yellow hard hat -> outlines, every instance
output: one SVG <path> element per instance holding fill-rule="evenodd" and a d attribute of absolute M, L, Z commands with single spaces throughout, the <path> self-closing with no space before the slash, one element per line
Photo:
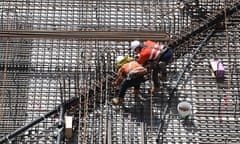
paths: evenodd
<path fill-rule="evenodd" d="M 116 68 L 119 68 L 124 64 L 133 60 L 131 57 L 127 56 L 118 56 L 116 59 Z"/>

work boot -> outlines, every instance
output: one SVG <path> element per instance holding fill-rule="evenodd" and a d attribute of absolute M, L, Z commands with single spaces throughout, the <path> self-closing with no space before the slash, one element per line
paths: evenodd
<path fill-rule="evenodd" d="M 117 98 L 112 98 L 111 102 L 112 102 L 113 105 L 122 105 L 123 101 L 123 98 L 115 97 Z"/>
<path fill-rule="evenodd" d="M 151 89 L 151 93 L 154 93 L 159 91 L 161 89 L 157 87 L 152 87 Z"/>
<path fill-rule="evenodd" d="M 136 97 L 139 93 L 139 90 L 134 88 L 132 91 L 132 95 L 133 93 Z"/>

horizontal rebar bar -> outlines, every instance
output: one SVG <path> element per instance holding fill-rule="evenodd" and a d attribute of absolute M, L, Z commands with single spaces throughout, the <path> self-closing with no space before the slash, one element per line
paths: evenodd
<path fill-rule="evenodd" d="M 100 31 L 25 31 L 23 30 L 15 31 L 9 30 L 11 31 L 0 31 L 0 37 L 13 38 L 34 38 L 53 39 L 70 39 L 89 40 L 109 40 L 113 41 L 132 40 L 136 40 L 134 39 L 141 40 L 146 40 L 167 41 L 169 40 L 169 37 L 167 33 L 151 31 L 147 32 L 128 32 Z"/>

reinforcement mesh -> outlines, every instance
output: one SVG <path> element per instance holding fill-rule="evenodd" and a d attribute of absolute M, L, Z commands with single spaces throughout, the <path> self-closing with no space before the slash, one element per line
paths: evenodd
<path fill-rule="evenodd" d="M 134 0 L 130 1 L 122 0 L 115 1 L 103 0 L 99 1 L 49 0 L 42 1 L 36 0 L 6 0 L 0 2 L 0 78 L 0 143 L 15 143 L 19 144 L 34 143 L 107 143 L 119 144 L 124 143 L 219 143 L 236 143 L 240 142 L 239 111 L 240 46 L 239 41 L 239 5 L 236 0 L 196 0 L 180 1 L 166 0 L 162 1 L 142 0 Z M 168 74 L 168 81 L 160 84 L 161 91 L 153 95 L 148 92 L 153 83 L 149 81 L 141 85 L 141 101 L 131 94 L 131 90 L 127 91 L 125 98 L 124 106 L 112 106 L 110 100 L 115 94 L 116 87 L 111 84 L 116 75 L 115 58 L 119 55 L 126 55 L 135 56 L 133 52 L 129 50 L 130 41 L 136 38 L 133 34 L 143 32 L 148 32 L 138 36 L 146 40 L 153 34 L 167 34 L 170 41 L 161 39 L 155 41 L 166 44 L 171 41 L 175 41 L 174 58 L 172 63 L 167 66 Z M 71 138 L 64 137 L 65 130 L 61 133 L 61 111 L 60 107 L 63 103 L 77 97 L 77 104 L 70 104 L 66 107 L 64 115 L 73 116 L 73 134 Z M 213 78 L 209 66 L 209 61 L 212 57 L 221 60 L 225 67 L 225 79 L 220 82 Z M 192 116 L 186 121 L 181 119 L 177 111 L 177 104 L 183 101 L 189 101 L 192 106 Z M 115 38 L 120 34 L 115 32 L 125 32 L 124 37 Z M 214 29 L 216 29 L 208 41 L 204 41 Z M 78 32 L 88 32 L 81 36 Z M 100 37 L 97 32 L 103 32 Z"/>

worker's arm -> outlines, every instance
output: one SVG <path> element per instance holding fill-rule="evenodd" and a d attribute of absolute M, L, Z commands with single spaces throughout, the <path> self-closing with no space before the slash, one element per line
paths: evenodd
<path fill-rule="evenodd" d="M 142 49 L 140 53 L 139 52 L 138 63 L 142 65 L 147 61 L 148 61 L 150 55 L 151 49 Z"/>
<path fill-rule="evenodd" d="M 122 81 L 124 77 L 124 72 L 123 68 L 120 68 L 118 72 L 118 75 L 116 79 L 113 84 L 115 85 L 119 85 Z"/>

